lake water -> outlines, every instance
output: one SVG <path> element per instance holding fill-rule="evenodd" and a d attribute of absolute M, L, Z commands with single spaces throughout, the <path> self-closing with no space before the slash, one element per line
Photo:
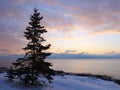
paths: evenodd
<path fill-rule="evenodd" d="M 68 72 L 79 73 L 88 73 L 95 74 L 106 75 L 111 76 L 115 78 L 120 79 L 120 59 L 56 59 L 56 60 L 55 59 L 51 60 L 45 60 L 52 63 L 53 64 L 52 68 L 56 70 L 60 70 Z M 9 67 L 14 60 L 0 60 L 0 67 Z"/>

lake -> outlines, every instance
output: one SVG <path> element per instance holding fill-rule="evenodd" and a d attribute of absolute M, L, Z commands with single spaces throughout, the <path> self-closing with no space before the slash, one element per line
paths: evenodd
<path fill-rule="evenodd" d="M 52 68 L 56 70 L 62 70 L 67 72 L 80 73 L 89 73 L 93 74 L 106 75 L 111 76 L 115 78 L 120 79 L 120 59 L 48 59 L 50 60 L 45 60 L 52 63 L 53 64 Z M 16 60 L 0 60 L 0 67 L 10 67 L 11 63 L 15 61 Z"/>

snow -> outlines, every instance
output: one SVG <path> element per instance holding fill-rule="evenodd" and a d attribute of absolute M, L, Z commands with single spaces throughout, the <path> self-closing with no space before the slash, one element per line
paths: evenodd
<path fill-rule="evenodd" d="M 84 77 L 71 75 L 67 75 L 61 76 L 57 75 L 52 78 L 54 78 L 53 83 L 48 84 L 48 86 L 46 87 L 26 87 L 22 86 L 19 82 L 16 81 L 11 83 L 12 82 L 8 82 L 7 78 L 3 77 L 7 74 L 3 73 L 0 73 L 0 90 L 120 90 L 120 85 L 117 84 L 113 82 L 103 80 L 91 77 Z"/>

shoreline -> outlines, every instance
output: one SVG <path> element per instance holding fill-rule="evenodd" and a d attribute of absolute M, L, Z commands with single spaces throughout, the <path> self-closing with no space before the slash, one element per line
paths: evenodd
<path fill-rule="evenodd" d="M 61 71 L 55 71 L 55 75 L 63 75 L 61 76 L 68 75 L 72 75 L 84 77 L 89 77 L 98 78 L 104 80 L 113 82 L 119 85 L 120 85 L 120 79 L 114 79 L 113 77 L 105 75 L 92 74 L 88 73 L 74 73 Z"/>
<path fill-rule="evenodd" d="M 77 73 L 67 72 L 55 70 L 55 75 L 61 75 L 62 76 L 67 75 L 71 75 L 85 77 L 89 77 L 98 78 L 104 80 L 113 82 L 119 85 L 120 85 L 120 79 L 116 79 L 110 76 L 106 75 L 90 74 L 91 73 Z M 9 69 L 5 67 L 0 67 L 0 73 L 3 73 L 7 71 Z"/>

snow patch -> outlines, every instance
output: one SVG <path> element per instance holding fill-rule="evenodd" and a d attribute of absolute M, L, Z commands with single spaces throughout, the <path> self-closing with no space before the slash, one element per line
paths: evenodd
<path fill-rule="evenodd" d="M 3 77 L 7 74 L 5 73 L 0 73 L 0 90 L 120 90 L 120 86 L 117 84 L 113 82 L 103 80 L 89 77 L 85 77 L 70 75 L 65 75 L 63 76 L 57 75 L 52 78 L 54 78 L 53 83 L 49 83 L 47 87 L 36 87 L 30 86 L 32 87 L 26 87 L 22 86 L 19 82 L 15 81 L 11 83 L 12 82 L 8 82 L 7 78 Z"/>

